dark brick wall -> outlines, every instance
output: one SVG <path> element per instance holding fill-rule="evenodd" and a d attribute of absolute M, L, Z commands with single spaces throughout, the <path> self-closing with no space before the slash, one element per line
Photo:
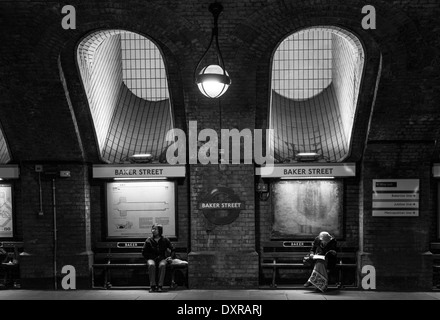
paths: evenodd
<path fill-rule="evenodd" d="M 375 6 L 377 14 L 377 30 L 363 30 L 361 26 L 363 1 L 285 1 L 281 0 L 221 1 L 226 9 L 219 18 L 220 44 L 233 84 L 220 101 L 212 101 L 200 95 L 193 83 L 193 70 L 208 43 L 213 20 L 207 8 L 212 1 L 184 0 L 119 1 L 71 1 L 77 10 L 77 30 L 62 30 L 61 25 L 63 2 L 0 2 L 0 121 L 10 148 L 13 162 L 20 165 L 21 178 L 14 183 L 16 211 L 17 239 L 24 239 L 26 251 L 34 255 L 23 258 L 23 279 L 50 279 L 52 275 L 52 256 L 51 181 L 43 181 L 44 216 L 38 217 L 38 177 L 33 170 L 33 163 L 51 164 L 54 168 L 66 168 L 72 172 L 72 179 L 57 181 L 60 222 L 60 247 L 64 251 L 58 264 L 78 262 L 77 274 L 87 275 L 89 264 L 87 253 L 91 244 L 102 237 L 102 219 L 105 209 L 101 182 L 92 181 L 88 172 L 91 164 L 101 163 L 87 101 L 75 62 L 74 48 L 82 37 L 95 30 L 105 28 L 122 28 L 152 37 L 163 51 L 168 72 L 176 126 L 185 130 L 189 120 L 197 120 L 199 128 L 267 128 L 271 54 L 278 43 L 287 35 L 302 28 L 317 25 L 332 25 L 347 29 L 361 39 L 366 53 L 365 67 L 354 130 L 349 162 L 357 162 L 358 178 L 345 180 L 345 244 L 358 245 L 365 253 L 360 264 L 373 263 L 377 269 L 378 289 L 395 288 L 427 288 L 431 284 L 429 257 L 421 254 L 429 249 L 429 242 L 436 239 L 437 185 L 430 173 L 432 163 L 439 162 L 440 147 L 438 143 L 440 120 L 438 109 L 440 86 L 440 30 L 438 19 L 440 8 L 438 1 L 391 1 L 373 0 L 368 3 Z M 204 276 L 210 286 L 251 286 L 255 284 L 258 265 L 256 254 L 260 241 L 267 239 L 271 218 L 270 201 L 257 201 L 255 196 L 253 166 L 240 167 L 238 175 L 198 166 L 190 167 L 187 179 L 179 183 L 178 195 L 179 240 L 189 238 L 194 256 L 205 250 L 207 235 L 196 207 L 201 192 L 210 185 L 208 173 L 216 178 L 212 183 L 243 190 L 246 201 L 245 220 L 238 221 L 239 230 L 233 232 L 218 228 L 213 231 L 225 241 L 242 239 L 249 251 L 244 266 L 238 256 L 230 255 L 219 246 L 214 255 L 206 254 L 190 267 L 190 285 L 201 286 Z M 421 182 L 420 216 L 413 219 L 371 217 L 371 180 L 377 178 L 409 178 L 419 178 Z M 66 81 L 65 89 L 60 78 L 59 64 Z M 250 238 L 235 238 L 243 232 L 250 232 Z M 81 259 L 71 260 L 82 252 L 86 253 Z"/>
<path fill-rule="evenodd" d="M 192 165 L 191 170 L 190 184 L 191 204 L 191 252 L 189 258 L 189 284 L 191 288 L 197 288 L 206 287 L 210 288 L 235 286 L 251 288 L 258 285 L 258 256 L 255 250 L 256 246 L 254 194 L 254 165 L 229 165 L 224 169 L 220 169 L 218 165 Z M 221 225 L 210 222 L 205 216 L 203 210 L 199 209 L 198 204 L 216 188 L 228 188 L 237 196 L 244 205 L 244 209 L 240 210 L 239 214 L 233 222 Z"/>
<path fill-rule="evenodd" d="M 89 268 L 91 255 L 91 246 L 90 235 L 91 231 L 90 216 L 90 192 L 88 182 L 88 167 L 83 165 L 67 164 L 58 165 L 43 163 L 38 163 L 43 165 L 43 172 L 41 176 L 41 206 L 43 214 L 39 216 L 40 208 L 40 188 L 34 164 L 21 165 L 21 193 L 26 195 L 20 199 L 19 211 L 22 221 L 23 240 L 25 244 L 25 251 L 28 255 L 22 256 L 22 263 L 20 268 L 23 287 L 31 286 L 35 280 L 54 278 L 56 262 L 56 278 L 60 279 L 62 266 L 71 265 L 75 267 L 77 279 L 88 278 L 90 272 Z M 61 170 L 71 172 L 71 178 L 60 178 L 59 174 Z M 45 281 L 44 286 L 50 288 L 52 281 Z M 54 227 L 56 221 L 56 232 Z M 57 241 L 55 246 L 55 235 Z"/>
<path fill-rule="evenodd" d="M 424 254 L 429 251 L 430 236 L 429 231 L 431 226 L 436 220 L 431 212 L 437 210 L 431 200 L 431 159 L 433 142 L 425 141 L 413 142 L 409 141 L 401 142 L 372 141 L 368 144 L 362 170 L 363 178 L 363 242 L 362 251 L 369 254 L 369 264 L 375 266 L 377 275 L 377 285 L 382 288 L 429 289 L 432 285 L 432 266 L 429 255 Z M 372 179 L 420 179 L 419 217 L 372 217 Z"/>

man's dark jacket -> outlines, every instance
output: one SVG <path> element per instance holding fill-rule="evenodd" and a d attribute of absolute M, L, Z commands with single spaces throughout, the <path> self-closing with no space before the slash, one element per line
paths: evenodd
<path fill-rule="evenodd" d="M 149 237 L 145 242 L 142 250 L 142 254 L 146 260 L 152 259 L 157 263 L 169 256 L 174 257 L 174 248 L 170 240 L 166 237 L 162 237 L 157 241 L 154 240 L 153 237 Z M 166 250 L 169 249 L 169 252 Z"/>

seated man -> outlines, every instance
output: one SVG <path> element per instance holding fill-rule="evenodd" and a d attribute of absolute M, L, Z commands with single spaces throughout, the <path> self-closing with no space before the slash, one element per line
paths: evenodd
<path fill-rule="evenodd" d="M 149 274 L 150 284 L 150 292 L 159 291 L 161 293 L 165 276 L 166 268 L 167 263 L 171 263 L 172 259 L 174 255 L 174 249 L 171 242 L 168 238 L 162 236 L 163 230 L 162 225 L 156 224 L 152 226 L 152 236 L 146 239 L 142 250 L 142 254 L 147 261 Z M 159 270 L 159 278 L 156 282 L 156 268 L 160 269 Z M 167 258 L 167 248 L 170 252 L 170 254 Z"/>

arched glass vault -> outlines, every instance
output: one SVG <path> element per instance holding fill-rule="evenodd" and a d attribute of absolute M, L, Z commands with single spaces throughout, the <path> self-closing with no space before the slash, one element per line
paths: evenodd
<path fill-rule="evenodd" d="M 157 160 L 166 150 L 167 144 L 165 139 L 167 131 L 173 128 L 173 118 L 166 69 L 160 50 L 150 39 L 132 32 L 121 30 L 105 30 L 92 33 L 87 36 L 79 43 L 77 51 L 77 61 L 89 103 L 101 156 L 106 161 L 112 163 L 122 162 L 132 155 L 137 154 L 151 153 Z"/>
<path fill-rule="evenodd" d="M 270 102 L 270 128 L 274 130 L 271 139 L 271 151 L 277 162 L 296 162 L 298 153 L 314 153 L 318 155 L 318 161 L 333 162 L 343 161 L 349 154 L 352 132 L 364 62 L 364 52 L 360 41 L 352 34 L 342 29 L 328 26 L 302 29 L 290 35 L 281 42 L 274 52 L 272 63 Z"/>

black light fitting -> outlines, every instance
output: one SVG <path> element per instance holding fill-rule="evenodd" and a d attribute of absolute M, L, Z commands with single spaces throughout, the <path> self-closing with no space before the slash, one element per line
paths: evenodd
<path fill-rule="evenodd" d="M 224 7 L 219 3 L 216 2 L 209 5 L 209 10 L 214 18 L 214 26 L 212 30 L 211 38 L 208 47 L 202 56 L 194 70 L 194 79 L 200 91 L 206 96 L 210 98 L 217 98 L 225 93 L 231 84 L 231 80 L 227 71 L 226 71 L 218 40 L 218 18 Z M 205 67 L 198 73 L 197 72 L 203 60 L 212 46 L 213 42 L 215 43 L 215 47 L 218 63 L 219 64 L 212 64 Z"/>

